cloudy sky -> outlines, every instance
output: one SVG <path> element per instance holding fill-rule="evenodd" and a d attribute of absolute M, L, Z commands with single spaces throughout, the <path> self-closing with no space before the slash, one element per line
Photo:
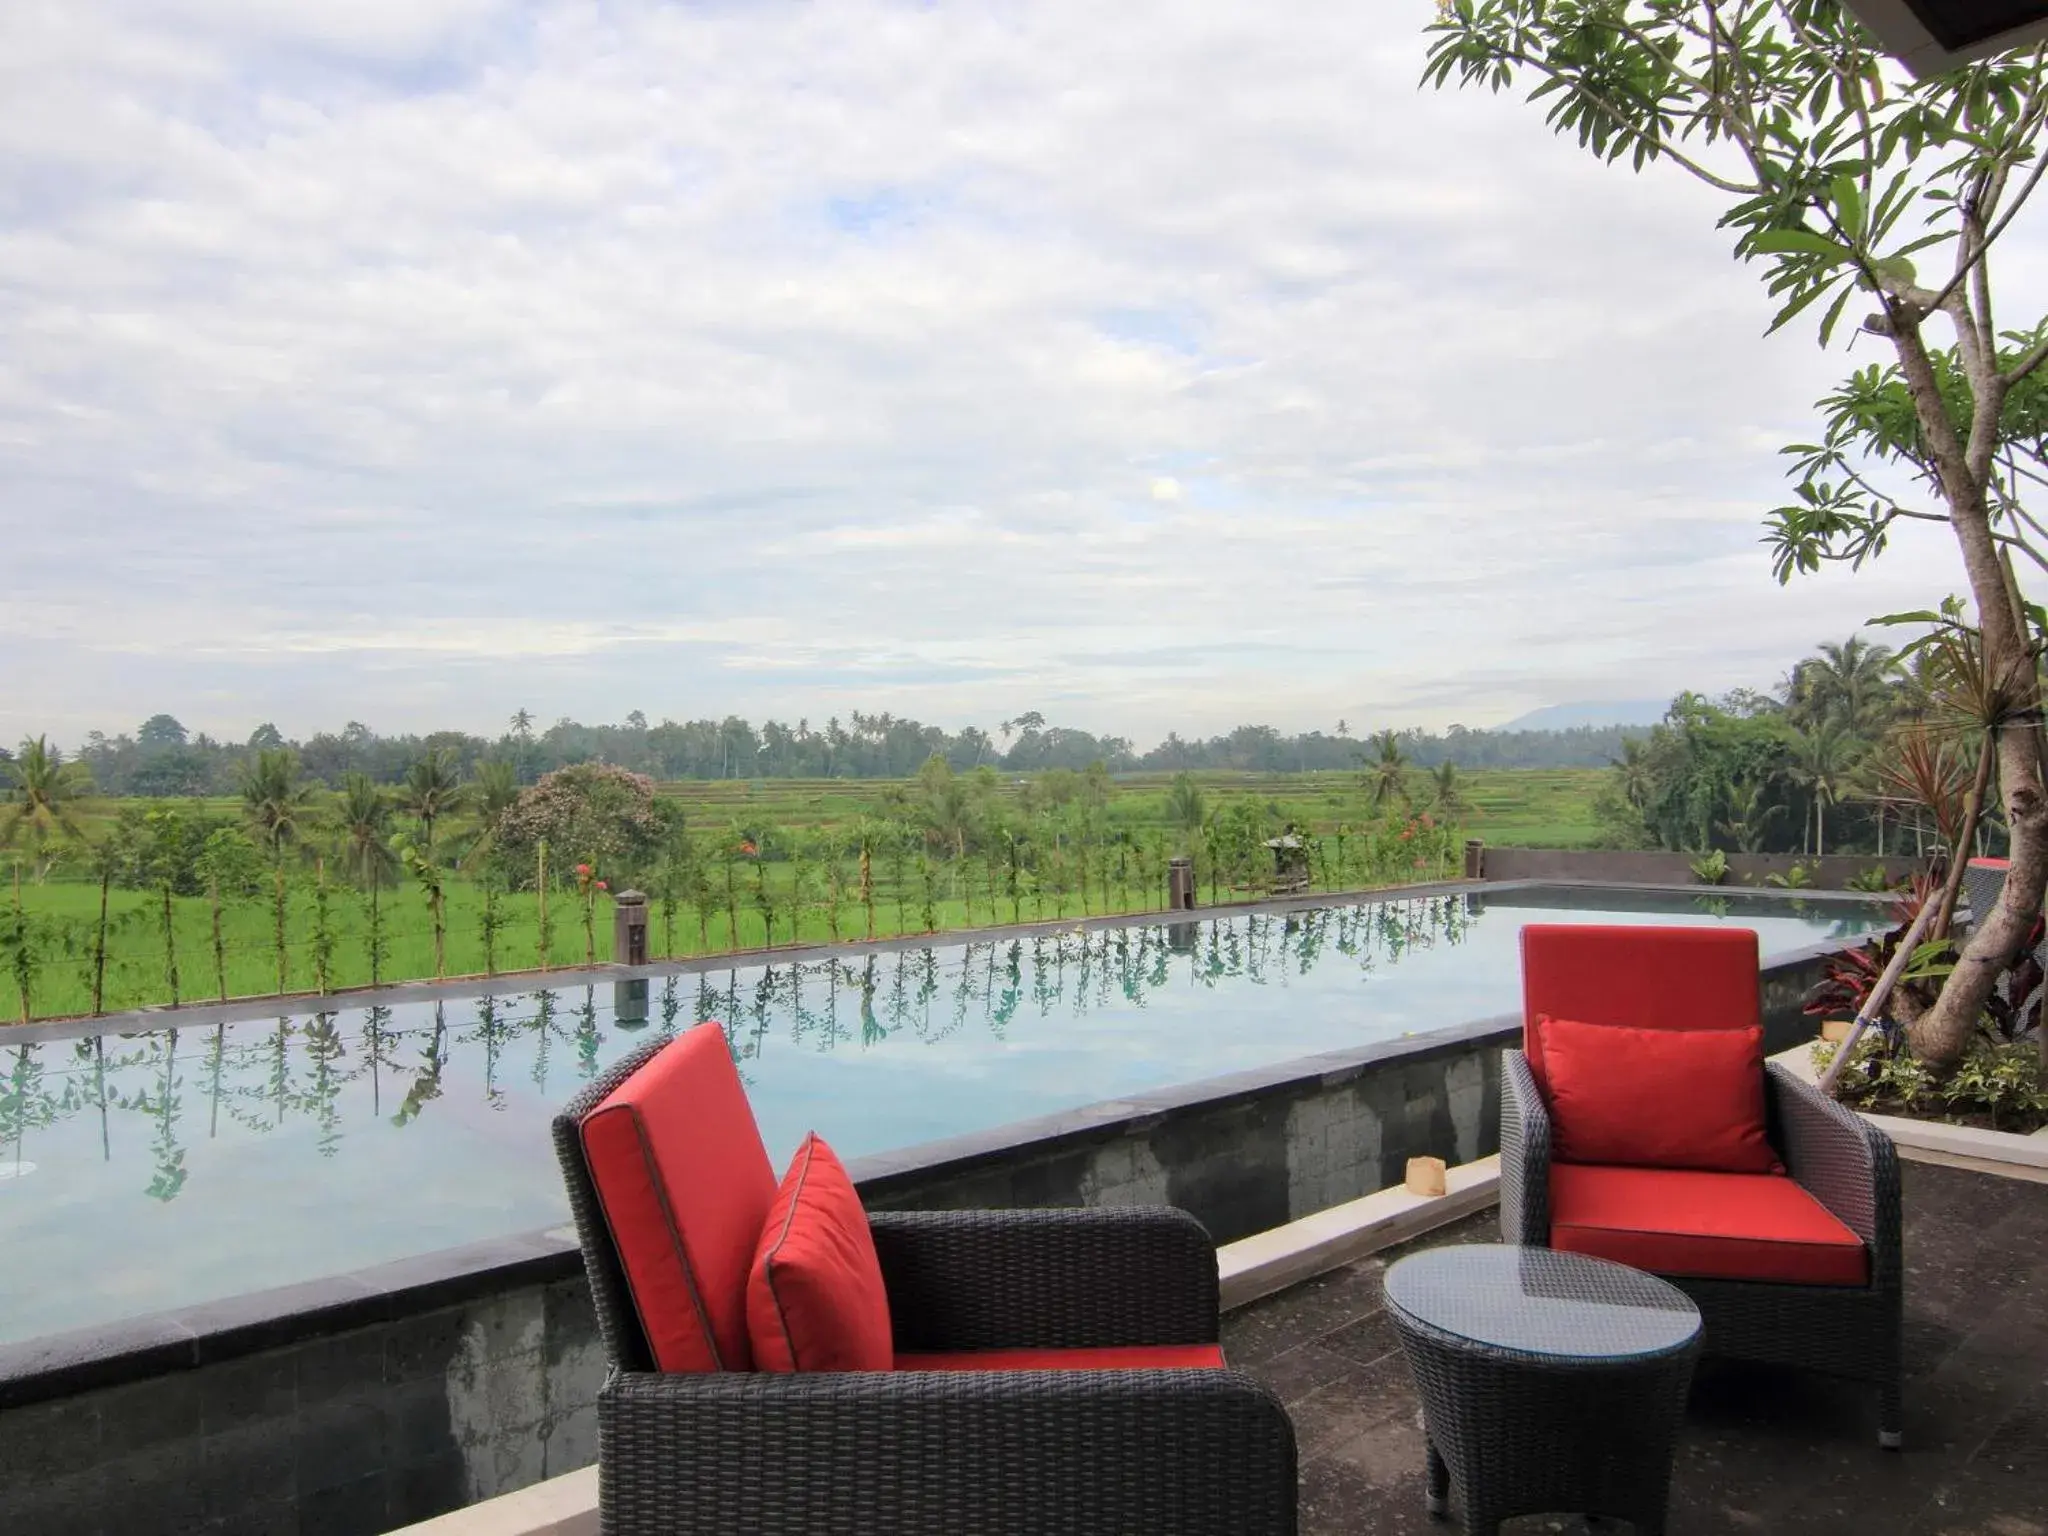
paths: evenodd
<path fill-rule="evenodd" d="M 1674 172 L 1640 177 L 1592 163 L 1516 99 L 1417 91 L 1431 0 L 693 4 L 622 0 L 13 0 L 0 11 L 0 735 L 121 730 L 163 708 L 196 729 L 500 727 L 505 716 L 826 715 L 859 707 L 984 726 L 1023 711 L 1148 740 L 1262 719 L 1286 728 L 1495 722 L 1539 705 L 1769 682 L 1812 643 L 1961 584 L 1942 540 L 1911 541 L 1870 572 L 1775 586 L 1757 535 L 1783 483 L 1776 449 L 1810 431 L 1812 399 L 1870 349 L 1821 356 L 1808 329 L 1764 339 L 1768 300 L 1712 227 L 1719 203 Z M 2005 267 L 2048 267 L 2037 219 Z"/>

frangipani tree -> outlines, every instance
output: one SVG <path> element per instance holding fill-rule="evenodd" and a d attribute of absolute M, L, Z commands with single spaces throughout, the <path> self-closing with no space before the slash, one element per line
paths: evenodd
<path fill-rule="evenodd" d="M 2011 836 L 2011 865 L 2000 901 L 1978 924 L 1938 1003 L 1911 1026 L 1914 1052 L 1939 1069 L 1961 1060 L 1997 976 L 2023 941 L 2048 883 L 2048 837 L 2036 658 L 2028 616 L 2006 552 L 2033 554 L 2041 531 L 2020 505 L 2040 456 L 2014 452 L 2016 415 L 2037 414 L 2048 324 L 2002 320 L 1993 305 L 1995 248 L 2040 184 L 2048 109 L 2048 56 L 2040 46 L 1916 82 L 1883 53 L 1838 0 L 1446 0 L 1435 25 L 1424 82 L 1527 89 L 1552 126 L 1606 161 L 1686 173 L 1727 198 L 1721 222 L 1739 258 L 1759 266 L 1779 307 L 1771 328 L 1816 316 L 1822 346 L 1859 330 L 1890 345 L 1892 363 L 1860 374 L 1828 401 L 1821 443 L 1794 446 L 1795 500 L 1770 515 L 1768 536 L 1780 580 L 1835 559 L 1856 563 L 1879 552 L 1896 520 L 1923 517 L 1949 526 L 1963 559 L 1987 667 L 2023 706 L 1996 735 L 1998 779 Z M 1912 501 L 1881 477 L 1903 465 L 1918 494 Z"/>

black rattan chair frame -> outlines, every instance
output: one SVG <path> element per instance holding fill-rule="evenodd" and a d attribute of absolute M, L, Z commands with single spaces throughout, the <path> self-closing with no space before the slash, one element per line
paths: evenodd
<path fill-rule="evenodd" d="M 1862 1239 L 1869 1254 L 1870 1284 L 1855 1288 L 1663 1276 L 1693 1299 L 1702 1312 L 1706 1355 L 1788 1365 L 1871 1384 L 1878 1389 L 1879 1444 L 1896 1449 L 1902 1442 L 1902 1254 L 1900 1177 L 1895 1149 L 1888 1136 L 1777 1064 L 1765 1067 L 1769 1135 L 1792 1178 Z M 1501 1227 L 1505 1241 L 1547 1247 L 1550 1241 L 1548 1175 L 1551 1158 L 1551 1118 L 1522 1050 L 1507 1050 L 1502 1064 Z"/>
<path fill-rule="evenodd" d="M 689 1532 L 811 1536 L 985 1532 L 1149 1536 L 1205 1532 L 1289 1536 L 1296 1531 L 1296 1448 L 1291 1421 L 1265 1386 L 1231 1370 L 658 1374 L 582 1155 L 580 1119 L 667 1042 L 655 1040 L 597 1077 L 555 1117 L 553 1129 L 611 1373 L 599 1395 L 600 1530 L 607 1536 L 682 1536 Z M 1215 1246 L 1194 1217 L 1169 1207 L 1073 1210 L 871 1213 L 899 1352 L 1216 1343 L 1220 1336 Z"/>

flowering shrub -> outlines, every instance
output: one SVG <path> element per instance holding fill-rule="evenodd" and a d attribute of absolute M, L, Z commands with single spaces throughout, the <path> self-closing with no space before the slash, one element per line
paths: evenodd
<path fill-rule="evenodd" d="M 579 888 L 588 889 L 599 866 L 629 872 L 648 863 L 664 831 L 651 779 L 610 764 L 578 764 L 546 775 L 521 794 L 500 820 L 496 841 L 506 873 L 531 884 L 536 845 L 544 838 L 551 848 L 578 854 L 584 860 L 573 868 Z"/>

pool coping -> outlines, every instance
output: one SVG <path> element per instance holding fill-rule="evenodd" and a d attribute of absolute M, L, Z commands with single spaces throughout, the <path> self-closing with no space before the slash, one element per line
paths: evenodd
<path fill-rule="evenodd" d="M 459 1303 L 515 1285 L 543 1285 L 579 1276 L 583 1264 L 572 1228 L 559 1224 L 286 1285 L 0 1345 L 0 1410 L 245 1356 L 258 1351 Z M 1029 1145 L 1056 1152 L 1138 1131 L 1189 1105 L 1228 1106 L 1296 1083 L 1337 1087 L 1392 1059 L 1425 1061 L 1480 1045 L 1507 1044 L 1523 1026 L 1519 1012 L 1504 1013 L 1338 1051 L 1321 1052 L 1088 1104 L 975 1132 L 849 1160 L 848 1169 L 865 1196 L 880 1198 L 943 1172 L 967 1174 Z M 1763 973 L 1806 963 L 1859 942 L 1853 938 L 1822 941 L 1762 958 Z M 1409 896 L 1484 892 L 1485 885 L 1461 882 L 1443 886 L 1400 888 Z M 1158 922 L 1161 913 L 1096 920 L 1098 927 Z M 1258 908 L 1283 911 L 1332 904 L 1320 898 Z M 1565 881 L 1514 882 L 1514 888 L 1552 889 Z M 1694 892 L 1698 887 L 1637 887 L 1627 889 Z M 923 948 L 928 935 L 907 942 Z"/>

